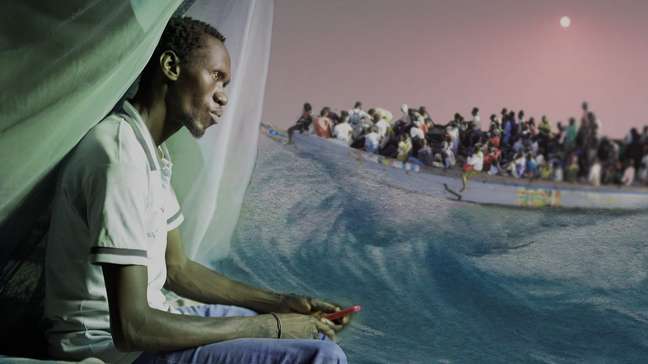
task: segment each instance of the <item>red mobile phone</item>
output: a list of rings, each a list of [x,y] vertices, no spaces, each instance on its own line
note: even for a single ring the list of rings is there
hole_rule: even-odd
[[[359,305],[354,305],[339,311],[327,314],[323,317],[325,318],[332,321],[339,319],[353,313],[359,312],[361,310],[361,306]]]

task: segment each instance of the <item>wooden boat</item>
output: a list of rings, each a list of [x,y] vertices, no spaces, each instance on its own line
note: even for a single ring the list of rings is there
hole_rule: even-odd
[[[457,169],[434,168],[414,163],[407,163],[349,147],[332,139],[324,139],[311,134],[296,132],[293,136],[293,141],[297,149],[315,158],[324,158],[328,161],[345,164],[353,163],[357,168],[386,184],[414,192],[440,196],[444,195],[451,199],[473,203],[535,208],[551,207],[558,208],[633,210],[648,209],[648,187],[593,186],[577,183],[557,182],[542,180],[520,179],[504,176],[491,176],[483,172],[472,176],[464,183],[463,173]],[[262,124],[262,131],[271,138],[277,141],[287,143],[287,133]]]

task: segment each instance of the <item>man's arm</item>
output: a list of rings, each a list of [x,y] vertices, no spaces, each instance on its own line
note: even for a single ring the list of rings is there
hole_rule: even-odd
[[[270,315],[261,315],[249,317],[225,317],[211,318],[169,313],[148,307],[147,284],[148,273],[146,266],[132,265],[102,264],[109,304],[111,332],[116,347],[121,351],[170,351],[184,349],[237,338],[276,338],[278,334],[278,327],[274,317]],[[316,333],[321,332],[334,339],[335,335],[332,324],[309,315],[293,314],[280,314],[283,338],[313,338]]]
[[[146,351],[177,350],[240,337],[277,337],[276,324],[273,317],[268,315],[240,318],[220,318],[216,319],[174,314],[150,308],[147,299],[147,267],[137,265],[130,265],[102,264],[109,302],[111,330],[116,347],[123,351]]]
[[[285,295],[254,287],[231,279],[202,265],[191,260],[185,255],[182,240],[178,228],[168,232],[166,253],[167,275],[166,287],[184,297],[205,303],[234,305],[248,308],[260,313],[278,312],[283,313],[293,312],[307,314],[318,312],[334,312],[339,309],[337,305],[314,299],[292,295]]]
[[[178,229],[168,231],[166,256],[167,272],[167,287],[181,296],[205,303],[234,305],[248,308],[260,313],[294,313],[319,316],[320,313],[331,313],[341,310],[340,306],[323,300],[295,295],[286,295],[250,286],[233,280],[217,272],[211,270],[185,256],[182,240]],[[336,332],[340,331],[350,323],[350,317],[346,316],[335,324],[327,320],[323,320]]]
[[[249,308],[259,313],[275,312],[282,299],[282,295],[272,292],[252,287],[230,279],[225,276],[191,260],[185,255],[180,234],[178,228],[168,232],[167,239],[166,261],[167,269],[167,281],[165,287],[184,297],[201,302],[211,304],[218,304],[235,305]]]

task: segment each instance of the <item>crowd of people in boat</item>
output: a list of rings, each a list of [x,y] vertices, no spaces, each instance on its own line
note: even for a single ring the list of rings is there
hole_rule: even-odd
[[[503,107],[499,115],[493,113],[486,122],[482,121],[479,108],[474,107],[467,118],[458,113],[447,123],[437,123],[433,121],[425,107],[411,108],[403,103],[398,118],[384,108],[371,108],[365,111],[361,102],[355,102],[353,109],[336,112],[327,106],[322,108],[318,115],[313,116],[311,103],[305,103],[299,119],[288,131],[290,142],[294,132],[309,132],[323,138],[330,138],[342,144],[402,161],[440,168],[462,168],[466,176],[478,173],[536,179],[552,180],[558,182],[588,183],[597,186],[603,184],[630,185],[648,185],[648,125],[640,133],[635,127],[620,141],[601,135],[601,120],[590,110],[587,102],[583,102],[580,120],[571,117],[565,125],[559,121],[554,127],[544,114],[539,120],[527,116],[523,110],[514,111]]]

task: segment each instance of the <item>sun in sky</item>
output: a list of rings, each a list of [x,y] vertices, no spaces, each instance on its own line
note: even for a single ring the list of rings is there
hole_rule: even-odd
[[[570,17],[566,16],[563,16],[560,20],[560,24],[562,28],[566,29],[570,27],[571,23],[571,21]]]

